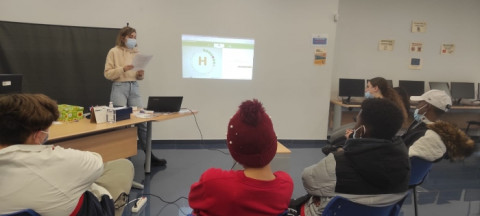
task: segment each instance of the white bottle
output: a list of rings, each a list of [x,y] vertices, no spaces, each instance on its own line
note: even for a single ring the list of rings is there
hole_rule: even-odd
[[[110,101],[109,106],[107,109],[107,116],[106,116],[108,124],[109,123],[115,123],[116,121],[116,115],[113,105],[112,101],[111,103]]]

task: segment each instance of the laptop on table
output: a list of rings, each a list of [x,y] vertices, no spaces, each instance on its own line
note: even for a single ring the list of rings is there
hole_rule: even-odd
[[[147,109],[155,112],[156,113],[161,112],[159,113],[172,112],[178,112],[180,111],[183,98],[183,96],[151,96],[148,98]]]

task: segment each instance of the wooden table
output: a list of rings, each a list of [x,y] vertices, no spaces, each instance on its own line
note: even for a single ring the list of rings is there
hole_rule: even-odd
[[[275,153],[280,154],[290,154],[291,152],[291,150],[290,150],[284,146],[284,145],[279,142],[277,142],[277,152]]]
[[[115,123],[90,123],[90,119],[83,119],[77,122],[54,124],[49,128],[49,140],[46,144],[53,144],[69,148],[96,152],[102,155],[103,160],[106,161],[133,156],[137,154],[137,129],[133,126],[139,123],[147,123],[147,140],[145,164],[145,172],[150,173],[152,145],[151,147],[152,127],[152,122],[161,121],[188,116],[198,112],[196,111],[182,110],[178,113],[160,114],[156,114],[151,118],[140,118],[132,114],[130,119],[119,121]]]

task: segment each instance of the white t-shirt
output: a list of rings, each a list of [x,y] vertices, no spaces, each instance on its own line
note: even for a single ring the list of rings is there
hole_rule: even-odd
[[[65,216],[70,214],[75,208],[81,196],[103,173],[103,163],[102,158],[98,153],[63,148],[58,146],[48,145],[12,145],[0,150],[0,214],[15,212],[24,209],[29,208],[44,216]]]

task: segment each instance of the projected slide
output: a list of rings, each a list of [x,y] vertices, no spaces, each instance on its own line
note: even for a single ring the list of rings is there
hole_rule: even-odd
[[[252,76],[254,53],[254,39],[227,38],[208,36],[186,35],[182,35],[182,74],[183,78],[223,79],[234,79],[251,80]]]

